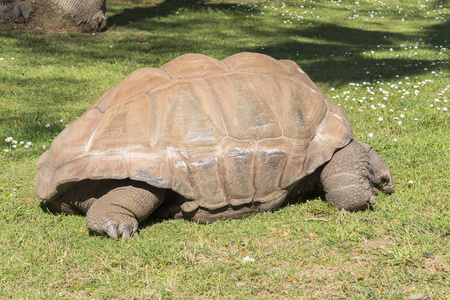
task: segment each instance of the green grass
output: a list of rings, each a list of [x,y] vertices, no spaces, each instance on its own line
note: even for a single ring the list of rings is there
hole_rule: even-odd
[[[339,1],[264,1],[240,4],[229,1],[135,1],[125,2],[108,0],[108,31],[94,35],[57,32],[50,33],[24,28],[15,29],[0,27],[0,238],[0,298],[6,296],[10,299],[258,299],[331,298],[372,299],[404,299],[423,292],[433,299],[450,299],[450,118],[448,96],[450,87],[448,1],[389,0]],[[396,192],[390,196],[379,195],[374,210],[354,213],[341,213],[316,198],[309,202],[289,205],[274,212],[231,221],[222,221],[207,225],[171,220],[151,220],[141,228],[140,238],[116,241],[89,235],[84,223],[84,217],[46,214],[32,188],[37,159],[66,124],[80,116],[92,103],[137,67],[157,67],[184,53],[197,52],[221,59],[240,51],[250,51],[268,54],[278,59],[293,59],[302,67],[330,99],[344,107],[352,121],[355,138],[372,145],[392,169],[396,182]],[[16,147],[4,140],[9,137],[17,141]]]

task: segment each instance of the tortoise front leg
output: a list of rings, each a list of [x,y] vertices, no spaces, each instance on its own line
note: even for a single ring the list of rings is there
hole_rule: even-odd
[[[130,181],[126,184],[121,184],[112,188],[102,196],[94,201],[87,211],[86,216],[86,226],[92,232],[99,235],[107,235],[112,238],[117,239],[118,237],[127,238],[134,235],[137,235],[138,225],[148,217],[164,200],[164,194],[163,190],[155,188],[142,182]]]
[[[86,226],[92,232],[99,235],[108,235],[109,237],[117,239],[119,237],[126,238],[137,234],[138,224],[147,218],[164,200],[164,190],[159,189],[142,182],[127,180],[87,180],[79,183],[66,192],[57,199],[51,202],[52,208],[57,211],[65,213],[86,214]]]

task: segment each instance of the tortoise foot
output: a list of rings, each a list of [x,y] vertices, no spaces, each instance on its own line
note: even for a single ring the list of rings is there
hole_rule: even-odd
[[[104,195],[93,201],[86,214],[86,225],[91,232],[98,235],[104,235],[116,239],[120,237],[127,238],[137,235],[139,223],[143,221],[161,204],[164,199],[164,192],[146,184],[129,180],[113,182]]]
[[[138,235],[138,222],[135,218],[130,216],[126,214],[118,213],[108,213],[101,216],[97,214],[91,214],[88,212],[86,219],[86,225],[89,230],[96,235],[107,236],[114,239],[123,238],[127,238]]]

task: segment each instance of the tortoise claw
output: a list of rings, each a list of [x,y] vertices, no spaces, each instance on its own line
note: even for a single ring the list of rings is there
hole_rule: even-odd
[[[123,231],[122,232],[122,238],[130,238],[132,233],[132,228],[130,224],[126,224],[124,227]]]
[[[117,222],[112,220],[111,220],[106,223],[106,228],[105,232],[107,236],[114,239],[123,238],[130,238],[131,236],[135,236],[137,232],[130,223],[123,223],[118,226]]]
[[[93,233],[99,235],[105,235],[113,239],[125,238],[129,238],[133,236],[138,236],[137,229],[138,225],[136,220],[134,226],[132,220],[122,221],[118,221],[109,219],[108,221],[104,221],[103,225],[96,223],[89,219],[88,219],[87,225],[88,229]]]
[[[106,227],[105,233],[111,238],[116,239],[118,239],[117,223],[116,222],[111,220],[107,222]]]

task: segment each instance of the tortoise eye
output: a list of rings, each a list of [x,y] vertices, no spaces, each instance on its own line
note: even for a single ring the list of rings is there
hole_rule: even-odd
[[[383,175],[380,179],[380,182],[385,185],[386,183],[387,185],[390,181],[388,177],[384,176]]]

